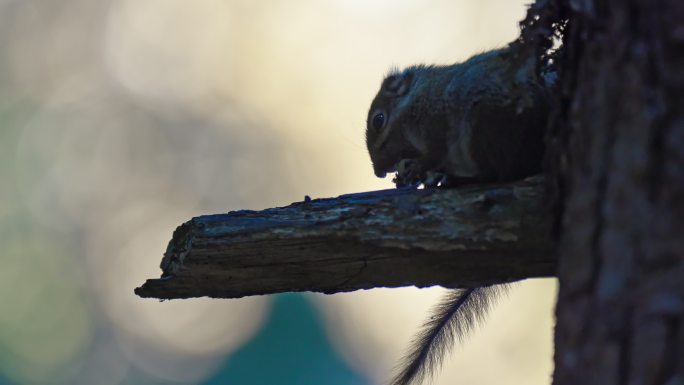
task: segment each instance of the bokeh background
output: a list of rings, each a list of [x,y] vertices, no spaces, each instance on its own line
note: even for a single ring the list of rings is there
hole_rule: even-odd
[[[522,0],[281,0],[262,2],[243,0],[0,0],[0,384],[290,384],[305,385],[382,384],[443,289],[381,289],[338,295],[289,294],[233,300],[192,299],[161,302],[136,298],[132,290],[147,278],[158,276],[160,258],[175,226],[196,215],[285,205],[309,195],[316,198],[390,187],[392,182],[374,178],[365,149],[363,131],[368,106],[388,68],[418,63],[451,63],[512,41],[526,9]],[[487,324],[451,355],[433,384],[549,384],[552,367],[552,306],[556,288],[553,280],[523,281],[496,309]]]

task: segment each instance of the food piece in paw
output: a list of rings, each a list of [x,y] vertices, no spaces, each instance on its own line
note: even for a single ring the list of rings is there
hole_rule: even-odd
[[[419,162],[414,159],[402,159],[396,166],[397,171],[393,180],[393,181],[397,187],[401,187],[409,185],[413,185],[416,186],[422,183],[424,178],[424,172],[423,172]]]

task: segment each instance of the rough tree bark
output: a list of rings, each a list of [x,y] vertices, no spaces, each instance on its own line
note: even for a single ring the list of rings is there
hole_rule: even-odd
[[[469,186],[457,189],[398,189],[345,195],[337,198],[311,200],[257,212],[244,210],[231,213],[196,217],[182,225],[175,231],[161,264],[164,277],[149,280],[134,292],[140,296],[166,299],[205,296],[216,298],[228,298],[293,291],[313,291],[330,293],[372,288],[414,285],[420,287],[439,285],[446,287],[481,286],[533,277],[552,276],[555,271],[554,245],[551,240],[548,217],[545,213],[543,179],[534,177],[513,184]]]
[[[570,27],[566,34],[562,87],[565,99],[555,137],[560,143],[557,161],[563,208],[559,248],[559,276],[560,288],[557,309],[556,346],[554,383],[558,385],[665,384],[684,384],[684,3],[680,0],[585,0],[564,2],[572,10]]]

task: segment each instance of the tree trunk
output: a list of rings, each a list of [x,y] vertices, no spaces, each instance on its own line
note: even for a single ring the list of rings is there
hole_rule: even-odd
[[[574,384],[684,384],[684,0],[585,0],[568,2],[573,12],[565,46],[566,53],[562,85],[567,102],[561,112],[565,125],[557,130],[562,150],[558,160],[564,206],[560,231],[559,272],[560,289],[557,310],[556,348],[554,384],[559,385]]]

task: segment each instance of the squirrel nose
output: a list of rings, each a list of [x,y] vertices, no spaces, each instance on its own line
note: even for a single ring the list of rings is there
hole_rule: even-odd
[[[386,175],[386,171],[381,169],[375,165],[373,165],[375,175],[379,178],[384,178]]]

